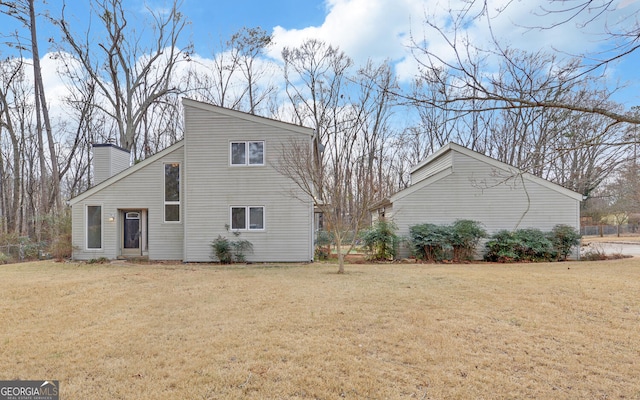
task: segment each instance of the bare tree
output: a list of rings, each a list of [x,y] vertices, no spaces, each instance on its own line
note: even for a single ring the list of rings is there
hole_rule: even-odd
[[[195,59],[187,72],[185,79],[184,86],[188,88],[188,92],[193,98],[219,106],[238,110],[241,108],[242,92],[237,89],[235,84],[239,74],[239,59],[237,55],[237,50],[230,46],[229,41],[225,41],[221,40],[218,48],[214,50],[211,61],[207,60],[203,61]]]
[[[66,78],[65,83],[69,93],[62,99],[65,105],[66,120],[60,124],[60,130],[64,137],[60,139],[62,153],[61,172],[61,192],[68,197],[72,197],[91,187],[91,145],[96,142],[104,142],[115,141],[115,137],[111,138],[103,133],[108,130],[109,124],[105,114],[96,106],[97,84],[77,60],[65,53],[58,53],[56,56],[60,62],[60,76]]]
[[[447,69],[456,78],[448,83],[455,92],[455,96],[435,100],[427,96],[415,97],[411,100],[446,110],[457,109],[460,103],[465,104],[464,111],[473,112],[495,109],[532,108],[549,108],[601,115],[607,118],[612,125],[624,123],[639,124],[640,120],[637,116],[619,109],[609,107],[609,103],[589,102],[572,102],[570,98],[547,96],[541,98],[537,96],[543,84],[548,90],[562,90],[565,83],[586,80],[596,81],[601,77],[602,69],[611,63],[636,51],[639,47],[637,39],[640,32],[637,8],[622,21],[608,27],[603,34],[609,45],[609,52],[597,55],[581,54],[579,64],[574,60],[564,61],[555,57],[547,58],[539,71],[557,71],[553,74],[563,79],[556,81],[536,81],[535,77],[525,74],[518,59],[520,53],[500,42],[494,37],[490,49],[472,45],[472,40],[464,35],[464,28],[474,23],[486,23],[492,33],[491,20],[497,16],[487,0],[473,0],[464,3],[460,10],[450,10],[447,26],[440,26],[435,19],[427,18],[424,24],[449,45],[452,57],[435,53],[426,45],[428,41],[414,40],[416,58],[424,71]],[[548,0],[549,6],[539,10],[542,15],[565,15],[558,24],[582,21],[582,26],[611,13],[614,1],[578,0],[555,1]],[[497,74],[491,69],[478,69],[487,59],[496,60],[507,69],[532,80],[531,84],[538,86],[531,92],[514,91],[512,75]],[[552,25],[532,27],[530,29],[553,29]],[[496,9],[498,14],[504,12],[504,7]],[[471,107],[471,100],[479,102]],[[514,7],[510,1],[505,7]]]
[[[40,177],[43,183],[41,204],[43,214],[47,214],[51,209],[61,207],[61,199],[59,189],[60,175],[52,129],[42,75],[37,32],[36,15],[34,0],[19,0],[21,1],[1,2],[2,12],[15,18],[23,24],[29,31],[29,48],[32,55],[33,81],[33,93],[35,105],[36,130],[38,142]],[[19,38],[17,48],[23,50],[23,46],[19,44]],[[48,153],[45,153],[45,142]],[[46,133],[46,143],[44,137]]]
[[[248,112],[256,115],[258,106],[266,99],[275,93],[276,87],[272,84],[260,85],[260,81],[266,79],[266,71],[264,67],[260,68],[258,65],[261,61],[260,57],[264,55],[264,51],[272,44],[272,37],[268,34],[261,27],[249,28],[245,27],[233,35],[229,41],[229,45],[237,50],[237,63],[246,83],[246,93],[248,105]]]
[[[389,65],[385,63],[379,66],[369,63],[354,74],[351,73],[352,62],[342,51],[317,40],[308,40],[296,49],[284,48],[283,53],[286,90],[296,123],[314,126],[316,131],[313,146],[301,146],[294,143],[282,149],[279,171],[291,179],[307,194],[316,199],[316,207],[322,212],[325,228],[331,233],[337,250],[339,267],[337,273],[344,273],[344,256],[355,246],[359,230],[369,223],[370,214],[369,207],[377,197],[390,190],[387,183],[385,146],[389,139],[388,119],[390,115],[397,86]]]
[[[377,66],[369,60],[365,66],[359,69],[355,78],[355,84],[358,89],[357,96],[354,100],[359,102],[355,105],[358,111],[357,118],[360,125],[359,143],[360,157],[364,162],[360,164],[361,172],[357,178],[367,180],[371,198],[378,199],[389,196],[395,192],[394,177],[388,168],[392,160],[388,153],[392,150],[390,143],[394,132],[391,128],[389,119],[391,118],[393,109],[396,105],[396,97],[394,93],[399,86],[388,61]]]
[[[429,83],[420,87],[409,98],[418,106],[423,120],[432,123],[421,131],[434,132],[431,140],[451,137],[472,143],[475,149],[520,169],[560,184],[588,196],[615,168],[615,161],[630,140],[623,137],[622,121],[611,115],[624,115],[625,121],[629,115],[610,99],[610,91],[602,86],[597,76],[582,75],[582,79],[575,78],[584,71],[583,63],[574,58],[562,61],[557,55],[540,52],[530,52],[509,48],[503,48],[496,41],[494,49],[487,51],[472,46],[470,42],[455,36],[468,16],[455,14],[453,38],[446,36],[444,30],[433,27],[447,39],[453,53],[452,62],[432,53],[425,47],[420,48],[423,70],[419,81]],[[465,124],[472,128],[464,130]]]
[[[89,31],[82,36],[72,31],[72,22],[65,16],[63,8],[62,16],[57,22],[62,31],[65,49],[75,56],[97,86],[102,101],[96,101],[95,105],[117,122],[119,145],[126,149],[135,149],[143,120],[153,105],[167,95],[178,91],[177,83],[172,81],[172,76],[177,63],[182,60],[188,60],[189,52],[178,48],[180,35],[186,24],[186,19],[179,11],[180,2],[174,0],[168,11],[157,11],[151,8],[147,9],[151,18],[150,25],[154,32],[153,41],[147,48],[141,46],[145,42],[143,33],[137,31],[130,25],[121,0],[96,0],[92,2],[94,12],[106,31],[105,40],[95,42]]]
[[[243,27],[229,39],[221,42],[211,60],[206,60],[193,63],[193,67],[189,70],[185,85],[195,98],[220,106],[260,115],[269,114],[262,112],[265,104],[268,110],[271,102],[276,95],[277,89],[270,79],[276,74],[272,64],[264,59],[264,52],[272,44],[272,37],[259,27],[253,28]]]
[[[19,107],[25,107],[24,94],[28,89],[24,87],[24,66],[22,59],[15,58],[0,62],[0,110],[0,133],[7,133],[10,141],[10,147],[0,153],[0,179],[2,183],[0,187],[0,213],[4,220],[2,227],[4,233],[15,233],[18,229],[19,218],[18,213],[22,191],[21,167],[22,163],[21,151],[22,143],[20,132],[20,118]]]

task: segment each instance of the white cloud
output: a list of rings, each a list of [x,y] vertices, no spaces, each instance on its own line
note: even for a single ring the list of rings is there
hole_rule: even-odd
[[[362,65],[369,58],[378,61],[390,59],[396,63],[396,72],[401,79],[406,80],[417,74],[417,64],[410,50],[412,37],[418,40],[426,39],[430,50],[447,60],[454,56],[450,47],[439,34],[425,25],[425,16],[436,22],[438,26],[445,27],[450,23],[449,10],[461,9],[469,2],[460,0],[326,0],[326,16],[323,24],[302,29],[288,29],[279,25],[273,29],[275,44],[269,55],[279,59],[282,47],[296,47],[309,38],[319,39],[338,47],[354,60],[356,65]],[[569,14],[560,12],[544,13],[544,9],[549,9],[549,2],[545,0],[490,0],[482,18],[467,25],[465,31],[459,33],[458,38],[467,37],[477,46],[489,48],[492,34],[503,45],[533,51],[541,50],[550,51],[557,50],[564,54],[575,55],[603,48],[602,33],[615,22],[630,12],[630,7],[639,8],[639,0],[620,0],[610,11],[592,21],[597,10],[587,11],[576,18],[550,29],[539,29],[551,26],[567,18]],[[476,1],[470,15],[480,14],[483,1]],[[556,12],[569,7],[566,2],[557,2]],[[490,18],[492,30],[488,29],[486,17]]]
[[[278,58],[283,47],[298,47],[304,40],[313,38],[322,40],[332,45],[337,46],[355,61],[356,65],[361,65],[369,58],[379,62],[388,59],[397,61],[407,56],[412,26],[419,29],[422,24],[424,1],[418,0],[327,0],[327,15],[322,25],[300,29],[289,30],[280,26],[275,27],[273,31],[275,45],[271,51],[271,56]]]

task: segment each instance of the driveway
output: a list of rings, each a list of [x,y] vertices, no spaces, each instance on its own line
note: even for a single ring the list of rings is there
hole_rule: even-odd
[[[603,252],[608,255],[613,254],[620,254],[634,256],[640,256],[640,243],[636,242],[625,242],[622,238],[620,241],[613,239],[609,241],[591,242],[587,245],[582,247],[581,251],[583,255],[588,252]]]

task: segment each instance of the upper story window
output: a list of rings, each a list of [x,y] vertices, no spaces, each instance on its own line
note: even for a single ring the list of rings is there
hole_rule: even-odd
[[[164,166],[164,222],[180,222],[180,163],[166,163]]]
[[[247,142],[231,142],[230,153],[231,165],[235,166],[250,165],[260,166],[264,165],[264,141],[249,141]]]

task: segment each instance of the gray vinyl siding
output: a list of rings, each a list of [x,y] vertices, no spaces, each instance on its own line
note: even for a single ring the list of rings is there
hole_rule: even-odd
[[[452,166],[452,156],[451,151],[442,155],[436,159],[419,167],[412,170],[411,175],[411,184],[415,184],[439,172]]]
[[[94,183],[98,184],[126,169],[130,166],[130,153],[119,148],[118,148],[109,145],[93,146]]]
[[[118,210],[129,209],[143,209],[148,210],[148,253],[149,259],[160,260],[181,260],[183,255],[183,223],[164,223],[164,162],[179,162],[181,166],[181,175],[184,176],[184,167],[183,146],[177,146],[176,150],[170,152],[139,169],[133,173],[127,175],[120,179],[72,204],[72,237],[74,248],[74,259],[84,260],[102,257],[113,259],[119,256],[121,235],[120,231],[122,223],[118,215]],[[86,220],[85,209],[86,205],[101,205],[103,234],[102,239],[102,250],[94,251],[87,251],[85,244],[85,234]],[[114,222],[107,221],[110,215],[118,216]],[[183,219],[185,207],[181,201],[181,219]],[[184,186],[182,182],[181,195],[184,196]]]
[[[186,135],[185,140],[185,169],[188,173],[184,180],[188,189],[185,198],[185,207],[188,211],[185,216],[184,261],[207,262],[212,261],[211,242],[220,235],[235,240],[234,236],[226,230],[225,225],[230,224],[230,206],[263,206],[265,211],[265,231],[243,231],[238,238],[250,241],[253,245],[253,254],[247,254],[247,260],[257,262],[291,262],[310,261],[313,256],[312,236],[313,206],[310,196],[306,196],[290,180],[279,173],[273,167],[283,146],[293,139],[310,143],[310,136],[293,129],[287,129],[267,121],[258,121],[257,117],[239,118],[219,113],[206,107],[196,107],[185,104]],[[231,141],[264,141],[265,166],[231,166],[229,158]]]
[[[400,235],[408,237],[409,226],[422,223],[449,224],[458,219],[469,219],[481,222],[490,234],[503,229],[536,228],[546,231],[558,224],[566,224],[579,230],[579,201],[560,191],[513,173],[515,170],[501,169],[460,153],[452,151],[454,167],[451,172],[438,179],[425,181],[423,186],[412,187],[392,197],[393,207],[392,219],[398,226]],[[404,248],[401,253],[402,258],[408,255],[408,249]]]
[[[107,179],[111,176],[111,158],[109,153],[107,149],[103,149],[97,150],[94,147],[93,162],[93,169],[94,185],[98,184]]]

